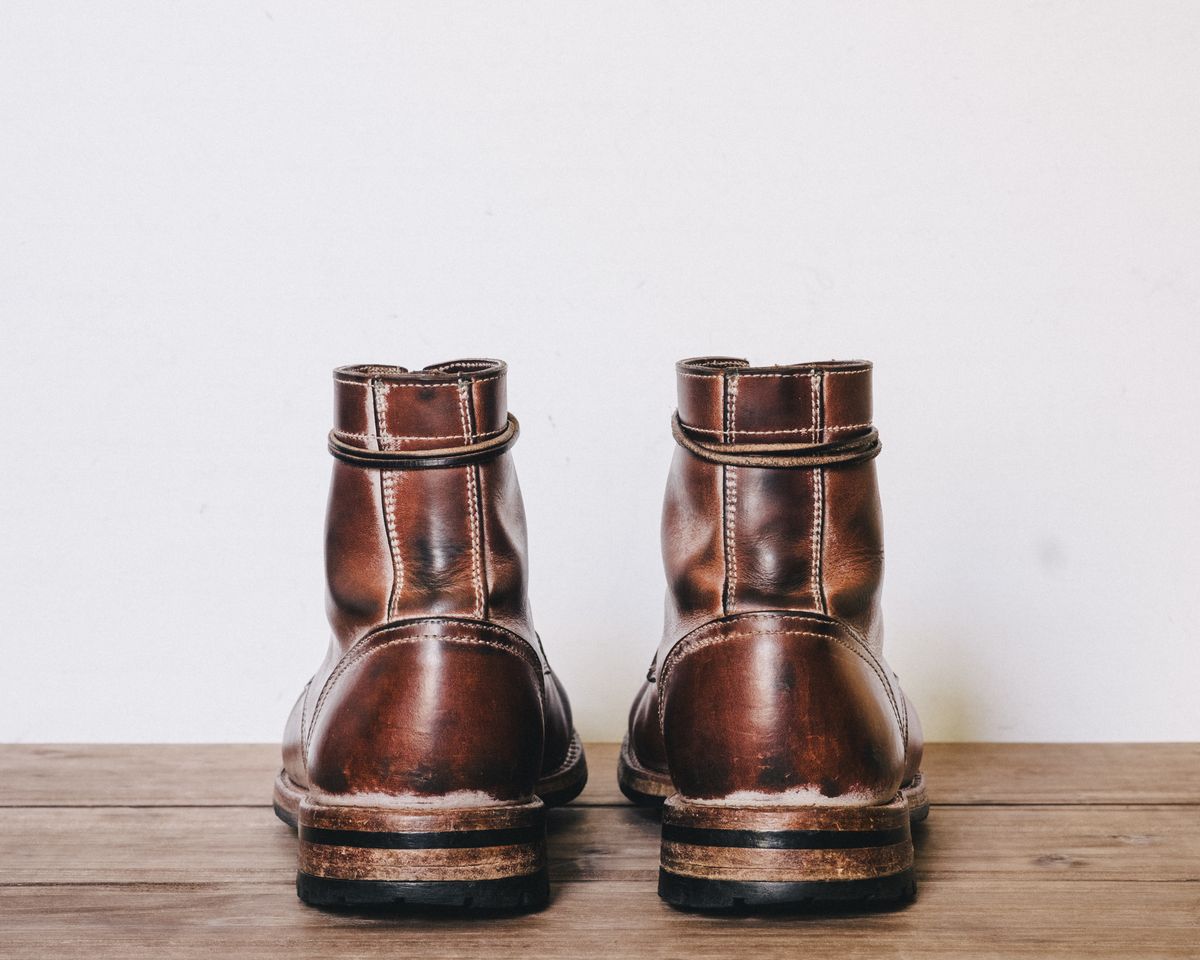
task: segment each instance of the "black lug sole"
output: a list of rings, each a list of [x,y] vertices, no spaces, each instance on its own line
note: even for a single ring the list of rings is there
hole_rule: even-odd
[[[687,910],[716,910],[731,911],[768,907],[818,911],[830,908],[853,909],[873,909],[901,905],[912,900],[916,890],[915,876],[912,868],[884,877],[836,881],[790,881],[784,882],[719,880],[688,877],[660,869],[658,891],[661,898],[673,906]]]
[[[315,876],[302,872],[297,873],[297,894],[307,904],[321,907],[380,908],[426,907],[510,911],[533,911],[545,906],[549,898],[548,873],[544,869],[529,875],[477,881],[397,881],[340,879]]]

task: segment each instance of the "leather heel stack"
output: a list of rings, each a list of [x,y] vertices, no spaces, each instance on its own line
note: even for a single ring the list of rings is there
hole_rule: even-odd
[[[674,795],[664,804],[659,894],[667,902],[684,908],[713,909],[776,905],[820,905],[842,901],[869,902],[905,901],[914,895],[913,850],[908,802],[899,796],[888,805],[861,807],[814,806],[796,807],[692,803]]]
[[[469,808],[406,808],[324,805],[305,798],[299,809],[299,866],[296,889],[302,901],[321,906],[423,905],[501,909],[529,909],[544,905],[548,897],[544,805],[537,798],[525,804]]]

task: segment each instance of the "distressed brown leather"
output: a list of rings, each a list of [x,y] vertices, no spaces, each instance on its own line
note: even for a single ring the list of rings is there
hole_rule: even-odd
[[[917,717],[882,655],[881,591],[883,567],[882,523],[874,460],[807,468],[716,465],[677,445],[667,485],[662,524],[662,548],[668,588],[664,634],[649,675],[631,710],[627,752],[637,768],[671,781],[684,798],[860,804],[886,803],[917,775],[923,745]],[[868,436],[872,428],[871,363],[857,361],[756,368],[737,358],[701,358],[677,364],[678,415],[686,439],[723,449],[740,444],[823,444]]]
[[[326,529],[327,609],[332,635],[324,660],[298,700],[286,725],[283,748],[285,774],[296,787],[329,795],[438,799],[466,793],[505,802],[529,799],[541,779],[580,759],[566,694],[547,665],[527,601],[526,517],[510,452],[466,464],[389,470],[334,459]],[[460,360],[413,371],[391,366],[352,366],[334,370],[334,425],[330,445],[360,451],[421,451],[467,449],[500,435],[508,426],[505,363],[492,360]]]

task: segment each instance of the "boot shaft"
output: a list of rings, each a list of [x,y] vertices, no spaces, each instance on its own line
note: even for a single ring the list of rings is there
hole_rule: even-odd
[[[681,796],[713,800],[736,795],[762,802],[863,804],[893,795],[901,782],[908,743],[907,704],[881,654],[882,529],[874,459],[880,448],[871,419],[871,364],[857,361],[755,368],[732,358],[702,358],[677,365],[678,410],[673,429],[678,445],[668,482],[663,514],[663,552],[668,584],[665,632],[650,675],[651,685],[635,705],[631,737],[639,756],[665,761]]]
[[[419,371],[375,365],[343,367],[334,371],[335,406],[330,448],[335,454],[326,526],[327,607],[333,631],[343,648],[383,623],[419,617],[457,617],[496,622],[529,641],[534,639],[527,599],[526,521],[512,457],[506,451],[454,466],[456,454],[501,440],[516,428],[507,411],[505,363],[491,360],[466,360],[434,365]],[[372,455],[406,453],[425,458],[437,467],[393,469],[370,463]]]
[[[335,459],[326,526],[327,606],[333,634],[326,656],[292,711],[285,734],[286,799],[295,806],[300,787],[342,797],[404,798],[405,802],[443,804],[453,797],[525,802],[537,789],[557,798],[578,792],[587,774],[565,693],[547,664],[527,606],[525,516],[510,450],[518,425],[506,408],[506,364],[492,360],[460,360],[415,370],[370,364],[334,370],[335,414],[327,446]]]
[[[871,422],[871,364],[856,362],[753,368],[734,358],[702,358],[677,365],[679,402],[673,430],[677,444],[663,511],[663,553],[668,583],[665,634],[645,684],[635,700],[620,763],[620,786],[635,801],[666,797],[659,893],[672,903],[692,907],[807,902],[812,899],[904,896],[911,893],[913,852],[908,821],[924,809],[919,724],[882,653],[879,608],[883,555],[879,499],[873,459],[881,447]]]
[[[664,647],[713,619],[765,610],[803,611],[839,618],[877,645],[883,566],[882,522],[874,461],[859,459],[800,469],[745,465],[745,454],[736,466],[705,459],[703,450],[759,453],[769,461],[780,449],[849,443],[872,436],[871,363],[858,361],[755,368],[736,358],[702,358],[678,363],[676,371],[678,396],[677,447],[670,471],[663,511],[662,546],[668,587]]]

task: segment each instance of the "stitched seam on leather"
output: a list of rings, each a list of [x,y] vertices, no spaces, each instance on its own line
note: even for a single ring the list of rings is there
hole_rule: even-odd
[[[541,662],[533,651],[533,645],[521,635],[507,628],[491,623],[464,622],[462,617],[451,616],[436,617],[415,617],[405,622],[418,622],[422,625],[437,624],[451,624],[469,628],[474,631],[486,631],[497,634],[513,644],[519,643],[529,648],[532,661]],[[372,638],[396,629],[402,629],[403,625],[393,625],[375,628],[355,642],[347,653],[368,641]]]
[[[480,526],[474,465],[466,467],[468,510],[471,533],[472,567],[472,581],[475,593],[475,601],[474,616],[482,620],[484,603],[480,554],[481,550]],[[473,441],[473,437],[467,405],[469,401],[467,381],[463,380],[458,383],[459,409],[464,441],[469,444]]]
[[[380,471],[381,504],[386,537],[392,569],[392,582],[388,593],[387,610],[389,619],[395,615],[404,582],[404,568],[395,517],[396,488],[399,481],[396,471]],[[372,393],[376,421],[377,445],[381,450],[391,446],[391,439],[387,427],[389,385],[374,380]]]
[[[479,619],[487,619],[490,614],[487,586],[489,563],[488,553],[489,543],[485,526],[486,516],[483,505],[486,501],[486,492],[484,475],[478,463],[467,467],[472,473],[476,491],[475,501],[479,526],[479,610],[478,615]]]
[[[802,378],[812,376],[811,371],[806,370],[802,372],[776,373],[738,373],[739,377],[750,379],[769,379]],[[710,374],[699,374],[677,371],[677,375],[685,378],[711,380],[715,381],[721,379],[722,374],[718,373]],[[869,373],[871,368],[863,368],[848,371],[830,370],[821,371],[822,375],[838,376],[837,375],[849,376]]]
[[[372,380],[371,396],[375,415],[376,437],[379,449],[386,449],[385,445],[390,439],[387,427],[387,395],[390,391],[389,387],[377,380]]]
[[[728,574],[729,562],[728,539],[728,475],[729,469],[727,465],[720,465],[720,490],[721,494],[720,513],[722,555],[721,611],[722,615],[728,614]],[[722,373],[720,379],[722,441],[728,441],[728,422],[729,412],[727,400],[728,381]]]
[[[381,471],[381,483],[383,491],[385,528],[392,562],[393,574],[393,582],[388,605],[388,618],[395,617],[404,584],[405,572],[397,528],[395,508],[397,496],[397,486],[400,481],[398,471]]]
[[[779,611],[775,612],[745,613],[736,615],[737,622],[766,620],[771,621],[777,621],[781,619],[792,619],[811,620],[817,617],[822,623],[834,622],[842,629],[849,633],[856,642],[860,644],[874,657],[866,640],[862,633],[852,624],[839,618],[834,618],[814,612],[794,611]],[[690,631],[678,640],[677,645],[702,632],[713,628],[714,623],[710,621]]]
[[[360,433],[344,431],[334,429],[332,433],[340,438],[363,440],[375,440],[384,439],[392,441],[433,440],[462,440],[462,434],[446,435],[399,435],[387,434],[381,435],[374,433]],[[473,439],[478,440],[489,439],[504,433],[507,428],[507,424],[504,428],[484,433],[476,433]]]
[[[326,682],[314,708],[311,724],[314,729],[328,695],[339,678],[355,664],[379,651],[396,645],[430,639],[448,642],[485,646],[509,652],[523,660],[532,670],[536,678],[540,676],[540,665],[535,665],[525,653],[511,645],[492,640],[464,635],[421,634],[413,636],[393,638],[383,643],[360,650],[354,656],[350,655],[358,644],[340,661]],[[540,695],[541,685],[537,682],[537,687]]]
[[[457,389],[459,384],[455,382],[421,383],[387,383],[388,389],[432,389],[452,387]],[[334,378],[336,383],[366,387],[370,386],[370,382]],[[481,384],[501,379],[505,376],[501,374],[485,378],[469,379],[469,383]]]
[[[736,373],[726,376],[726,420],[727,432],[726,441],[731,443],[736,441],[736,404],[737,382]]]
[[[820,617],[820,622],[830,623],[829,618],[816,614],[808,614],[801,612],[765,612],[738,615],[735,622],[739,624],[750,621],[769,621],[775,624],[782,620],[790,620],[811,621]],[[840,619],[832,621],[841,629],[845,630],[875,666],[877,674],[890,673],[872,650],[859,630],[849,623]],[[715,624],[711,622],[694,629],[675,642],[664,658],[664,669],[659,671],[656,683],[662,683],[665,673],[665,666],[676,649],[694,639],[703,639],[695,635],[729,624]],[[898,711],[894,697],[892,697],[893,709]]]
[[[532,663],[537,663],[540,670],[540,660],[534,651],[530,642],[520,635],[506,628],[494,624],[482,623],[471,623],[470,628],[475,631],[487,631],[498,635],[514,645],[520,644],[529,650],[525,655]],[[342,656],[343,660],[378,636],[401,627],[393,626],[386,626],[373,629],[358,639]],[[420,618],[421,625],[439,624],[450,624],[458,626],[466,626],[460,620],[449,617],[437,617],[433,618]]]
[[[823,574],[823,541],[825,512],[824,495],[824,471],[819,468],[813,471],[813,483],[814,513],[812,539],[813,589],[814,603],[823,614],[828,612],[824,593]],[[818,441],[824,441],[823,424],[824,415],[823,404],[823,382],[819,373],[814,370],[810,381],[811,387],[811,398],[812,432]]]
[[[737,571],[736,544],[735,536],[738,500],[737,496],[738,468],[725,466],[726,498],[725,539],[726,571],[726,581],[725,614],[734,608],[736,601]],[[736,442],[736,410],[738,383],[738,376],[735,372],[727,377],[727,388],[726,411],[729,442]]]
[[[727,467],[728,477],[727,554],[728,560],[726,613],[732,611],[736,605],[736,592],[738,580],[738,574],[736,550],[736,530],[738,499],[738,469],[734,467]]]
[[[301,760],[306,776],[308,773],[308,747],[307,724],[306,720],[310,690],[314,677],[307,682],[302,693],[300,727]]]
[[[812,427],[798,427],[794,428],[773,430],[758,430],[739,428],[738,433],[745,435],[770,435],[800,433],[807,434],[815,432]],[[714,436],[723,437],[725,431],[709,428],[705,428],[686,423],[680,420],[681,425],[688,431],[693,432],[709,434]],[[823,432],[832,432],[871,428],[872,423],[829,426],[823,428]]]
[[[891,686],[877,662],[857,646],[834,634],[825,634],[808,631],[765,631],[759,632],[724,634],[698,638],[692,641],[683,641],[674,648],[668,656],[658,679],[660,685],[659,704],[659,719],[661,728],[665,703],[666,683],[671,669],[684,657],[701,649],[727,640],[773,636],[806,636],[833,641],[856,655],[869,667],[879,680],[889,700],[897,723],[903,727],[903,720]]]
[[[318,700],[318,704],[323,700],[334,679],[342,673],[342,664],[358,650],[369,644],[376,637],[397,627],[389,627],[371,631],[360,638],[346,651],[326,680]],[[471,629],[478,631],[488,631],[504,637],[507,641],[515,646],[518,644],[527,649],[519,654],[532,664],[536,662],[540,670],[540,662],[533,653],[528,642],[522,637],[504,628],[488,624],[471,624]],[[462,626],[461,622],[447,618],[430,618],[421,621],[423,625],[434,624],[451,624]],[[442,636],[440,635],[423,635],[424,638]]]

